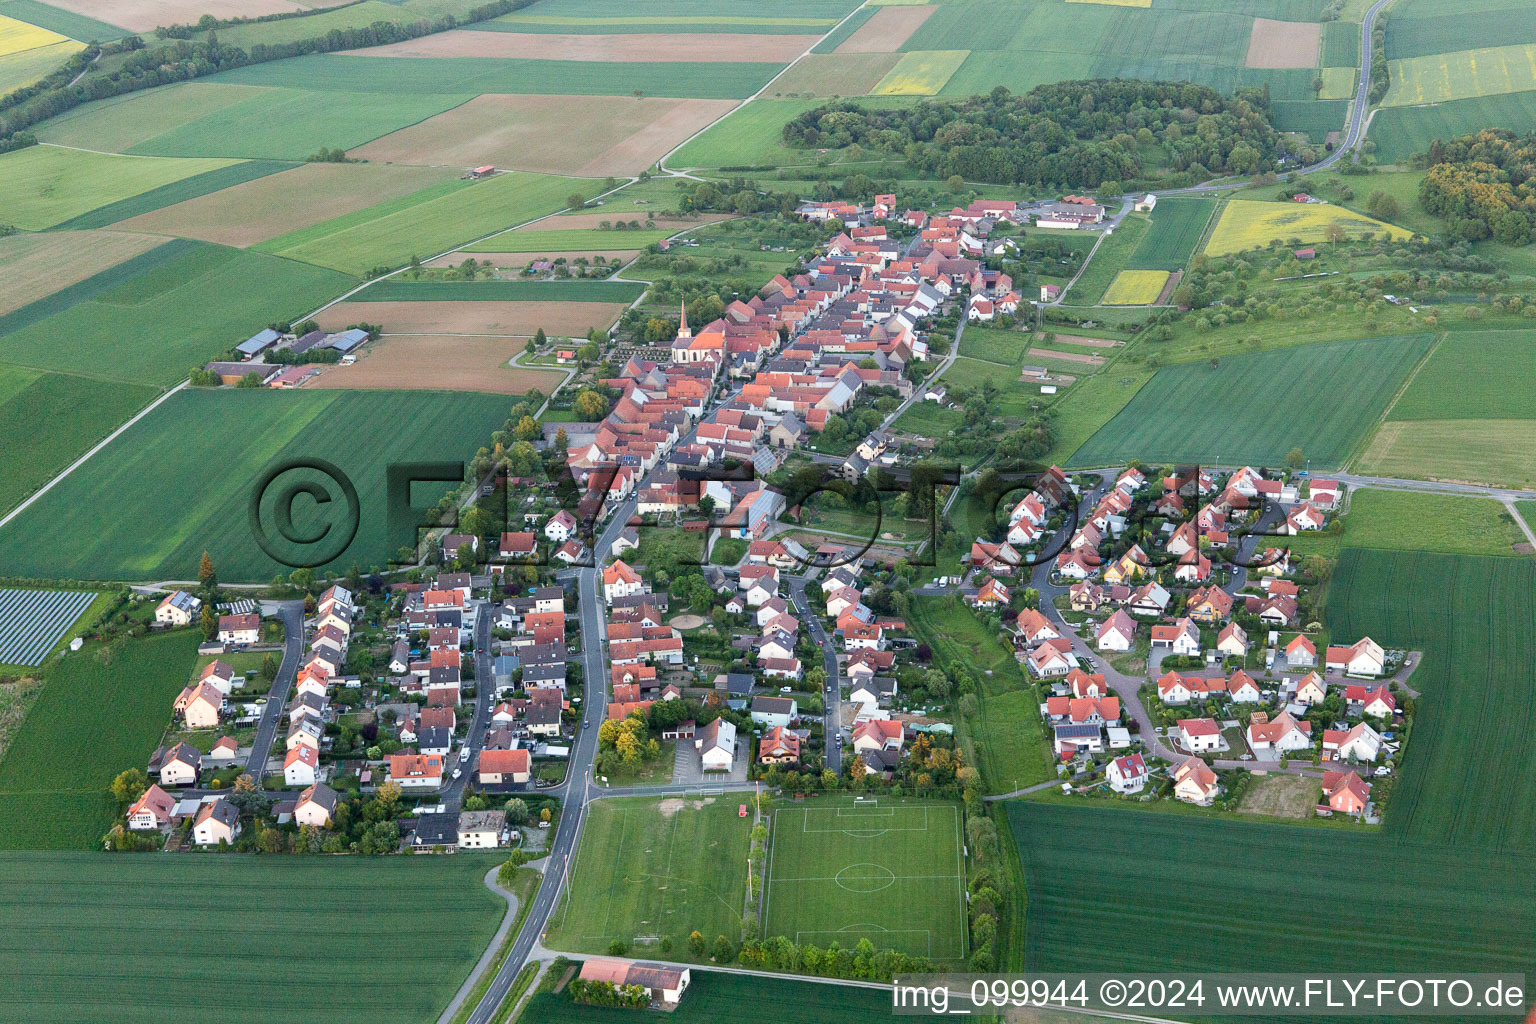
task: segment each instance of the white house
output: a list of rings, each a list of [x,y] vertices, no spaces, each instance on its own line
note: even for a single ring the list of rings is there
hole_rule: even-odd
[[[203,805],[196,817],[192,833],[194,844],[202,846],[212,846],[221,843],[233,843],[241,832],[238,809],[229,801],[222,797]]]
[[[733,764],[737,739],[735,725],[720,717],[699,731],[695,739],[695,748],[701,752],[703,771],[731,771]]]
[[[1156,648],[1167,647],[1171,654],[1182,656],[1195,656],[1201,652],[1199,627],[1187,616],[1172,624],[1162,624],[1151,626],[1151,647]]]
[[[1321,677],[1315,672],[1310,672],[1298,681],[1294,698],[1295,702],[1309,707],[1323,703],[1326,698],[1326,687]]]
[[[1349,646],[1330,646],[1326,649],[1325,668],[1329,671],[1337,671],[1356,676],[1381,676],[1385,670],[1385,654],[1382,648],[1368,637],[1364,637]]]
[[[1310,730],[1311,722],[1299,721],[1283,710],[1271,720],[1266,712],[1253,712],[1247,728],[1247,736],[1249,744],[1255,754],[1270,754],[1278,756],[1290,752],[1310,749],[1312,743]]]
[[[1219,750],[1221,743],[1221,728],[1214,719],[1206,718],[1181,719],[1177,723],[1177,736],[1184,749],[1192,754]]]
[[[753,698],[750,707],[750,716],[753,722],[769,727],[781,726],[786,728],[797,715],[797,702],[791,698],[761,696]]]
[[[576,517],[566,510],[561,510],[546,523],[544,529],[545,535],[556,544],[564,544],[572,536],[578,525]]]
[[[1124,610],[1117,610],[1098,627],[1096,634],[1096,645],[1099,650],[1123,652],[1131,649],[1135,643],[1136,624]]]
[[[1187,683],[1185,679],[1175,671],[1170,671],[1157,680],[1159,698],[1164,705],[1174,706],[1188,704],[1193,696],[1194,692]]]
[[[1191,756],[1177,766],[1170,776],[1174,784],[1174,795],[1179,800],[1201,806],[1209,806],[1214,800],[1220,789],[1217,774],[1199,758]]]
[[[506,830],[506,812],[501,810],[460,811],[457,827],[457,845],[459,849],[492,849],[501,845],[502,837]]]
[[[1366,762],[1375,761],[1379,755],[1383,742],[1381,735],[1368,723],[1360,722],[1348,730],[1325,730],[1323,736],[1323,755],[1338,760],[1356,760]]]
[[[313,747],[303,744],[299,744],[290,749],[285,756],[284,769],[285,783],[290,786],[311,786],[317,781],[318,753]]]
[[[1140,753],[1133,754],[1113,759],[1107,768],[1105,775],[1111,789],[1116,792],[1125,794],[1141,792],[1146,786],[1148,771]]]
[[[318,827],[328,827],[333,820],[339,800],[338,793],[323,783],[316,783],[311,785],[302,792],[296,802],[293,817],[296,824]]]
[[[1227,682],[1227,688],[1229,699],[1235,703],[1258,703],[1262,701],[1262,693],[1255,681],[1245,672],[1238,669]]]
[[[158,785],[152,784],[127,811],[127,825],[130,830],[141,831],[164,828],[170,825],[176,800]]]
[[[178,590],[165,597],[156,608],[155,619],[158,623],[166,624],[176,627],[187,626],[200,614],[201,600],[192,595]]]
[[[201,764],[201,752],[185,743],[180,743],[166,752],[160,763],[159,773],[161,786],[183,786],[196,784]]]
[[[645,592],[645,586],[640,576],[622,560],[618,560],[603,570],[603,592],[605,602],[611,606],[619,599],[634,596]]]
[[[217,623],[217,638],[226,644],[245,645],[253,644],[259,641],[260,617],[255,613],[220,616]]]
[[[1225,657],[1246,657],[1250,645],[1245,631],[1235,622],[1231,622],[1218,633],[1217,650]]]
[[[442,756],[409,753],[390,755],[388,780],[397,784],[404,790],[414,790],[435,789],[440,786],[443,776],[443,761]]]

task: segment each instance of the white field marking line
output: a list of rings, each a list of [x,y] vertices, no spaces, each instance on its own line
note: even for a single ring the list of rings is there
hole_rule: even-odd
[[[964,841],[958,808],[951,807],[955,830],[955,841],[954,850],[957,860],[957,873],[956,878],[958,887],[956,909],[959,920],[959,929],[961,948],[961,958],[965,956],[967,951],[968,931],[966,920],[965,877],[965,869],[963,857]]]
[[[97,453],[158,407],[172,396],[190,385],[190,380],[185,380],[162,394],[42,486],[0,520],[0,527],[4,527],[60,482],[71,474]]]

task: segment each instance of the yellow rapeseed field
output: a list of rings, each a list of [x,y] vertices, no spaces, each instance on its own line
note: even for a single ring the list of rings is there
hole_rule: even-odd
[[[1227,204],[1205,250],[1209,255],[1220,256],[1266,246],[1276,238],[1290,245],[1294,239],[1306,244],[1328,242],[1328,225],[1337,224],[1343,228],[1348,238],[1357,238],[1366,233],[1378,234],[1387,230],[1396,239],[1406,239],[1412,234],[1407,230],[1335,205],[1235,200]]]
[[[897,94],[936,95],[970,55],[970,50],[928,50],[904,53],[897,65],[872,89],[872,94]]]
[[[1170,275],[1168,271],[1154,270],[1126,270],[1118,273],[1102,299],[1102,305],[1148,305],[1157,300]]]
[[[1401,106],[1440,102],[1536,89],[1536,44],[1520,43],[1502,46],[1465,50],[1390,61],[1389,65],[1391,86],[1383,101],[1383,106]]]
[[[0,56],[69,41],[68,37],[21,21],[0,15]]]

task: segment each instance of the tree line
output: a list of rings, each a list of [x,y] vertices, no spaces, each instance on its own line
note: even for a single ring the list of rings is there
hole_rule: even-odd
[[[1415,157],[1415,163],[1428,168],[1418,194],[1427,211],[1448,221],[1453,236],[1473,241],[1490,238],[1509,245],[1528,245],[1536,236],[1536,131],[1521,136],[1507,129],[1490,128],[1447,141],[1434,140],[1426,153]]]

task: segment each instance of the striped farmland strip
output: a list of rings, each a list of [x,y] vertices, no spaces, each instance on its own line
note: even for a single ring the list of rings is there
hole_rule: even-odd
[[[90,592],[9,589],[0,592],[0,664],[35,666],[41,663],[48,653],[96,596]]]

